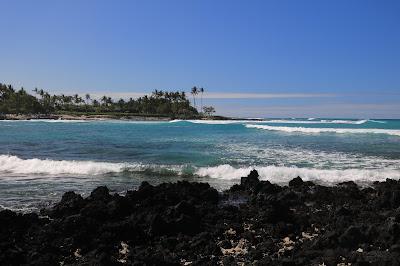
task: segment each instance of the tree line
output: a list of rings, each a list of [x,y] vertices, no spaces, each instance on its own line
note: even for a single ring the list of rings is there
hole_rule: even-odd
[[[89,93],[82,97],[78,94],[72,95],[57,94],[52,95],[42,89],[35,88],[33,91],[35,95],[31,95],[23,88],[16,90],[10,85],[0,83],[0,114],[52,114],[73,112],[74,113],[122,113],[133,114],[156,115],[162,115],[176,117],[195,117],[203,115],[212,115],[215,111],[212,106],[204,107],[201,99],[201,109],[207,111],[207,113],[201,112],[199,113],[196,107],[196,95],[201,91],[197,87],[193,87],[191,93],[193,97],[194,106],[192,106],[189,99],[184,91],[171,91],[154,90],[149,96],[145,95],[136,99],[131,98],[127,100],[121,99],[115,101],[110,97],[104,96],[99,99],[93,99]],[[201,89],[202,94],[205,89]]]

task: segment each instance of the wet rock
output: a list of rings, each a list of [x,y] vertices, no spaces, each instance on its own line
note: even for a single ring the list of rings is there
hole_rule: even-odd
[[[50,209],[45,209],[41,210],[41,213],[45,215],[49,215],[51,217],[60,217],[72,215],[78,213],[80,210],[85,204],[85,202],[81,195],[77,194],[72,191],[70,191],[63,194],[61,201],[52,208]]]
[[[94,190],[92,191],[90,195],[90,199],[97,201],[107,201],[111,199],[111,197],[109,193],[109,189],[108,188],[104,186],[99,186],[101,187],[98,187]]]
[[[246,177],[242,177],[241,180],[241,186],[248,190],[253,190],[258,186],[260,182],[258,177],[259,177],[258,173],[256,170],[252,170],[248,176]]]
[[[303,185],[304,183],[302,179],[299,176],[295,178],[290,181],[289,182],[289,186],[292,187],[299,187]]]

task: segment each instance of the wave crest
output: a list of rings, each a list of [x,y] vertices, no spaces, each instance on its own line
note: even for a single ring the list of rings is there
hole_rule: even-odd
[[[353,181],[359,183],[370,183],[374,181],[383,181],[387,178],[400,179],[400,172],[396,170],[368,169],[347,169],[343,170],[327,169],[316,169],[280,166],[268,166],[236,168],[230,165],[220,165],[213,167],[207,167],[201,168],[196,171],[196,175],[220,179],[233,180],[238,179],[243,176],[247,176],[250,171],[254,169],[258,171],[261,180],[267,180],[273,183],[282,184],[287,184],[292,179],[299,176],[306,181],[315,181],[322,184],[331,185],[346,181]]]
[[[254,125],[250,124],[245,126],[248,128],[254,128],[272,131],[280,131],[292,133],[298,133],[296,132],[316,134],[321,133],[329,133],[350,134],[385,134],[389,135],[400,136],[400,130],[380,129],[362,129],[356,128],[358,129],[352,128],[317,128],[295,127],[274,126],[262,125]]]
[[[35,158],[31,159],[22,159],[16,156],[8,155],[0,155],[0,172],[18,174],[47,174],[51,175],[64,174],[91,175],[95,175],[122,171],[125,167],[125,165],[120,163],[112,163],[88,161],[68,161],[62,160],[60,161],[47,159],[43,160]]]
[[[370,120],[319,120],[319,121],[314,118],[310,119],[305,120],[298,120],[294,119],[290,120],[284,119],[259,120],[253,120],[255,121],[249,120],[173,120],[168,122],[172,123],[187,122],[195,124],[205,124],[218,125],[237,124],[260,123],[264,123],[269,124],[267,123],[280,124],[349,124],[360,125],[369,122],[375,122],[380,123],[380,121]]]
[[[36,158],[30,159],[22,159],[16,156],[10,155],[0,155],[0,174],[25,175],[42,175],[46,176],[67,175],[85,176],[92,175],[101,175],[115,173],[141,173],[145,175],[149,174],[158,174],[163,176],[172,175],[183,175],[190,174],[194,171],[190,167],[171,165],[163,165],[134,163],[116,163],[108,162],[64,160],[60,160],[40,159]]]
[[[22,159],[16,156],[4,155],[0,155],[0,174],[6,177],[8,173],[12,176],[24,175],[25,178],[30,176],[35,179],[38,175],[45,176],[70,175],[84,176],[91,175],[102,175],[112,173],[130,173],[135,172],[147,175],[159,174],[163,176],[189,176],[238,181],[243,176],[247,176],[251,170],[255,169],[259,172],[261,180],[268,180],[273,183],[281,184],[285,184],[295,177],[299,176],[305,180],[318,182],[323,184],[332,185],[340,182],[349,181],[354,181],[360,183],[370,183],[374,181],[383,181],[387,178],[400,179],[400,171],[397,169],[346,169],[342,170],[334,169],[326,169],[304,168],[281,166],[255,166],[241,167],[237,168],[227,164],[209,167],[202,167],[172,166],[117,163],[86,161],[64,161],[33,159]]]

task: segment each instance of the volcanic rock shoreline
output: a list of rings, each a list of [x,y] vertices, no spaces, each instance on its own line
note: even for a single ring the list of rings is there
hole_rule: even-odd
[[[98,187],[86,199],[73,192],[66,192],[59,203],[50,208],[41,210],[40,214],[21,214],[6,210],[0,212],[0,265],[400,265],[400,182],[392,180],[374,183],[371,187],[361,188],[352,182],[341,183],[333,187],[327,187],[304,181],[299,177],[292,180],[288,186],[281,187],[258,179],[258,173],[254,170],[237,185],[232,186],[229,190],[219,193],[207,183],[193,183],[187,182],[165,183],[155,187],[144,181],[138,190],[127,192],[125,196],[115,194],[111,195],[106,187]]]

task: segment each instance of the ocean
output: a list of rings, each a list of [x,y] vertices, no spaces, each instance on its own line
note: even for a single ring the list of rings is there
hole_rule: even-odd
[[[64,192],[73,190],[87,196],[96,186],[107,185],[111,191],[120,193],[137,188],[143,180],[153,184],[183,180],[207,182],[218,189],[223,190],[240,181],[240,176],[246,176],[252,168],[258,170],[261,179],[283,185],[296,176],[325,185],[331,185],[351,180],[365,187],[375,181],[382,181],[387,178],[400,179],[400,120],[372,120],[293,118],[287,119],[268,119],[261,121],[202,121],[198,120],[159,122],[118,121],[76,121],[56,120],[0,121],[0,209],[7,208],[23,212],[36,211],[59,200]]]

